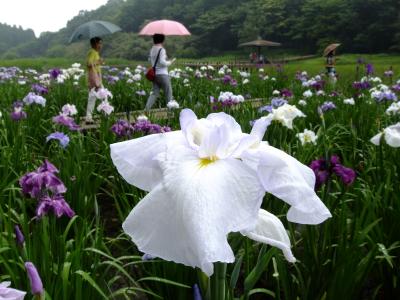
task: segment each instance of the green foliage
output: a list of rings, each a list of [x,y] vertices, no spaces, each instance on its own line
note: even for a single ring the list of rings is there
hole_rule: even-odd
[[[356,170],[357,178],[353,185],[345,186],[334,177],[317,193],[332,213],[333,217],[320,225],[312,226],[289,223],[285,218],[288,206],[271,195],[266,195],[262,207],[277,215],[288,230],[294,254],[298,261],[294,264],[287,263],[278,249],[253,242],[238,233],[229,234],[229,242],[236,256],[235,263],[216,266],[214,278],[210,280],[198,270],[161,259],[142,261],[140,252],[127,236],[122,234],[121,223],[146,193],[126,183],[112,165],[109,144],[120,141],[110,130],[110,126],[120,116],[100,117],[100,127],[97,131],[72,132],[51,122],[64,103],[76,104],[80,116],[84,114],[87,96],[84,75],[75,86],[73,77],[63,82],[50,81],[46,107],[34,105],[24,107],[29,117],[19,122],[12,121],[9,116],[12,101],[23,98],[31,89],[31,83],[37,82],[31,74],[22,70],[20,74],[27,78],[27,85],[19,85],[16,78],[0,82],[1,113],[0,131],[0,280],[12,280],[12,286],[29,292],[29,285],[23,263],[28,259],[36,265],[41,276],[49,299],[191,299],[191,286],[196,283],[200,284],[204,299],[313,299],[395,299],[399,292],[399,273],[400,237],[396,225],[400,217],[399,186],[399,150],[384,144],[378,147],[370,143],[369,139],[385,127],[399,121],[399,115],[389,116],[384,113],[390,103],[372,103],[368,91],[361,91],[364,97],[357,97],[354,107],[343,104],[343,98],[354,97],[355,91],[350,84],[365,71],[356,69],[358,55],[342,55],[336,67],[340,76],[335,87],[325,86],[326,95],[309,97],[306,107],[300,107],[307,117],[294,120],[294,130],[289,130],[274,122],[268,129],[264,140],[289,153],[305,164],[327,154],[338,154],[345,166]],[[221,80],[209,80],[219,78],[218,70],[207,70],[209,77],[195,78],[191,71],[180,78],[172,78],[174,96],[182,107],[192,108],[202,118],[213,111],[209,103],[209,95],[217,96],[221,90],[264,98],[261,103],[269,105],[273,90],[288,88],[294,93],[289,103],[297,104],[306,88],[294,78],[295,72],[306,70],[310,76],[319,74],[324,65],[321,58],[285,64],[281,74],[269,65],[263,69],[271,78],[262,81],[256,69],[250,70],[250,82],[244,85],[235,67],[231,75],[239,82],[237,86],[225,85]],[[18,182],[19,177],[39,166],[45,157],[60,169],[59,176],[67,187],[66,199],[77,214],[73,219],[48,215],[39,220],[35,218],[36,200],[23,197]],[[146,97],[136,95],[137,90],[150,91],[150,84],[143,79],[129,83],[123,76],[116,84],[104,82],[114,96],[110,101],[117,112],[143,108]],[[68,67],[75,59],[42,59],[0,61],[1,66],[17,65],[23,69],[35,67],[40,73],[47,73],[49,67]],[[383,71],[394,65],[395,81],[399,75],[400,56],[381,55],[363,56],[366,61],[374,64],[376,75],[381,77],[384,84],[391,86],[392,78],[382,77]],[[223,109],[237,120],[245,133],[250,131],[249,122],[263,115],[248,103]],[[319,136],[316,145],[301,145],[295,135],[306,128],[315,130]],[[53,131],[62,131],[68,134],[71,140],[67,148],[63,149],[54,141],[45,143],[46,136]],[[170,112],[168,120],[152,120],[179,130],[179,112]],[[325,113],[323,120],[317,113],[317,108],[323,101],[334,101],[338,108]],[[117,75],[128,66],[134,71],[133,61],[111,60],[107,62],[121,66],[115,71],[108,70],[110,75]],[[12,227],[19,223],[25,236],[25,246],[16,245]],[[122,43],[130,38],[130,34],[122,33],[116,37]],[[209,58],[209,61],[229,61],[231,56]],[[86,45],[78,43],[74,45],[78,54]],[[338,97],[328,96],[333,89],[339,93]],[[184,86],[183,79],[188,79],[190,87]]]
[[[8,49],[19,45],[28,42],[35,40],[35,36],[33,30],[29,29],[25,30],[22,29],[21,26],[18,27],[0,23],[0,53],[4,52]]]
[[[342,42],[341,51],[347,52],[368,53],[395,51],[400,49],[400,34],[398,29],[400,25],[400,2],[396,0],[269,0],[220,0],[216,1],[200,0],[193,1],[181,0],[150,0],[146,1],[134,0],[113,0],[93,11],[82,11],[68,22],[66,27],[55,33],[43,33],[36,39],[32,31],[0,24],[0,53],[2,58],[8,58],[49,56],[82,57],[86,51],[82,46],[79,52],[75,44],[67,45],[68,39],[76,27],[88,21],[99,19],[116,23],[123,29],[123,33],[116,34],[105,38],[104,56],[139,60],[147,57],[149,39],[135,35],[143,25],[150,21],[158,19],[173,19],[184,23],[193,34],[190,38],[176,39],[172,54],[182,57],[192,57],[216,55],[237,49],[239,43],[252,40],[258,37],[282,43],[285,47],[310,53],[321,52],[326,45],[333,42]]]

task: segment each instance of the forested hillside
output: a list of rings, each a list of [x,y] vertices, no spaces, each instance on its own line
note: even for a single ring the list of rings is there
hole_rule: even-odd
[[[400,1],[394,0],[246,0],[110,0],[107,4],[94,11],[82,11],[68,22],[67,27],[56,33],[44,33],[38,39],[26,38],[26,43],[9,44],[7,52],[1,48],[4,58],[44,56],[55,57],[59,56],[82,57],[88,45],[81,43],[65,46],[68,38],[76,27],[89,20],[99,19],[114,22],[122,28],[123,32],[107,37],[104,51],[106,56],[140,59],[145,57],[150,43],[149,38],[138,37],[136,34],[147,21],[158,19],[173,19],[184,23],[194,35],[188,38],[175,38],[168,44],[172,51],[181,56],[201,56],[218,54],[237,49],[238,43],[254,39],[260,37],[282,43],[285,47],[313,54],[330,42],[342,42],[341,51],[365,53],[400,51]],[[3,27],[0,27],[0,36],[3,36]],[[0,46],[5,47],[2,39]]]
[[[0,53],[4,53],[6,51],[11,48],[30,41],[35,41],[35,36],[33,30],[29,29],[24,31],[21,27],[14,26],[10,26],[6,24],[0,23]]]

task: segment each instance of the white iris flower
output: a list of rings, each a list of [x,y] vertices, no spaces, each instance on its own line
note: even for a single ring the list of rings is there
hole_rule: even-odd
[[[312,170],[284,152],[262,141],[265,131],[271,120],[267,118],[262,118],[256,121],[250,134],[243,133],[240,126],[234,118],[224,113],[214,113],[203,119],[198,119],[192,110],[184,109],[180,115],[181,130],[147,136],[111,145],[111,157],[119,172],[128,183],[149,192],[130,213],[122,226],[125,232],[129,235],[140,251],[163,259],[199,268],[208,275],[213,274],[213,262],[233,263],[235,256],[227,240],[227,235],[231,232],[239,232],[254,240],[280,248],[288,261],[295,262],[289,238],[283,225],[277,217],[260,208],[266,191],[287,202],[291,206],[286,217],[289,221],[304,224],[320,224],[332,215],[314,192],[315,176]]]
[[[370,139],[371,142],[376,145],[380,145],[381,139],[382,141],[382,136],[383,136],[386,143],[390,146],[395,148],[400,147],[400,122],[399,122],[384,129],[383,132],[379,133]]]

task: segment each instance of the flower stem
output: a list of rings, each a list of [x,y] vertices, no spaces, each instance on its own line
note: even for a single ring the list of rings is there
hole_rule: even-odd
[[[226,270],[227,266],[226,263],[215,263],[214,266],[214,272],[215,272],[212,278],[212,299],[215,300],[225,300],[225,291],[226,287],[225,284],[226,274]]]

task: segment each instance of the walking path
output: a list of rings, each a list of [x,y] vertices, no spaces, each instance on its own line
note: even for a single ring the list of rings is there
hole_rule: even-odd
[[[236,61],[224,62],[183,62],[179,63],[189,67],[196,68],[206,65],[210,65],[216,68],[223,67],[221,66],[226,65],[230,68],[234,67],[237,68],[254,68],[258,66],[258,64],[256,63],[250,63],[247,61],[238,61],[234,60]],[[299,56],[277,59],[272,60],[268,63],[264,64],[265,66],[281,64],[286,63],[293,61],[297,61],[302,60],[318,57],[317,55],[307,55],[303,56]]]
[[[151,118],[149,119],[156,120],[163,120],[167,119],[172,116],[170,115],[171,111],[167,108],[159,108],[157,109],[152,109],[147,113],[143,110],[139,110],[130,112],[129,117],[129,121],[131,122],[136,119],[137,116],[145,114]],[[80,120],[80,127],[84,130],[91,130],[96,129],[100,127],[100,122],[99,118],[94,117],[94,124],[86,124],[84,116]],[[251,106],[255,108],[261,107],[265,98],[257,98],[245,100],[245,103],[251,103]],[[121,112],[115,114],[119,119],[128,120],[127,114],[125,112]]]

